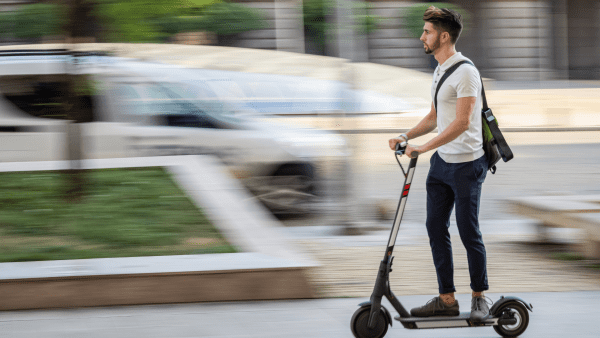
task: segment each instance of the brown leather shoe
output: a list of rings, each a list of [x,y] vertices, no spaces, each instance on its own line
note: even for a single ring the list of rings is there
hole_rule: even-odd
[[[434,298],[427,302],[427,304],[421,307],[411,309],[411,315],[415,317],[420,317],[443,316],[457,316],[460,314],[458,301],[454,300],[456,301],[451,305],[447,305],[439,296]]]

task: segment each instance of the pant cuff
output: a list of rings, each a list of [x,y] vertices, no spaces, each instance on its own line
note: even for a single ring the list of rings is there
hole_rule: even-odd
[[[456,292],[456,289],[454,288],[449,288],[445,289],[439,289],[439,293],[441,294],[452,293]]]
[[[487,286],[483,286],[485,287],[472,287],[472,291],[475,292],[481,292],[489,290],[489,287]]]

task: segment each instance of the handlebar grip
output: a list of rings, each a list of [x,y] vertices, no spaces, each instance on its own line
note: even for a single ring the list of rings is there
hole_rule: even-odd
[[[401,150],[401,149],[406,147],[407,146],[407,142],[405,141],[397,143],[396,144],[395,149],[396,151]]]
[[[419,154],[417,151],[413,151],[411,154],[411,158],[417,158]]]
[[[404,140],[403,142],[397,143],[396,142],[395,151],[396,154],[401,156],[404,155],[404,154],[407,144]]]

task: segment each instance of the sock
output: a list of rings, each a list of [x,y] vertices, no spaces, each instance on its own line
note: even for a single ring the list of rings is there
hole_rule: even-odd
[[[483,291],[481,292],[474,292],[473,290],[472,295],[473,298],[478,297],[484,297],[484,293]]]

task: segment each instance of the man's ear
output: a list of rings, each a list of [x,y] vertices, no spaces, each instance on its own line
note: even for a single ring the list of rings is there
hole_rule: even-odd
[[[449,33],[444,31],[444,32],[441,33],[441,38],[442,42],[446,42],[450,40],[450,36]]]

